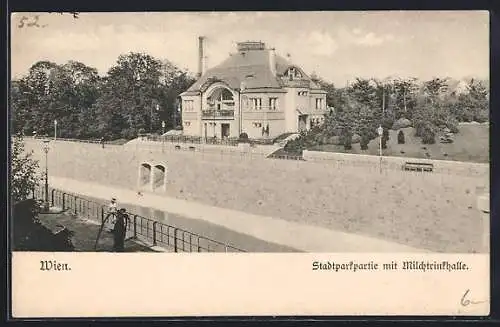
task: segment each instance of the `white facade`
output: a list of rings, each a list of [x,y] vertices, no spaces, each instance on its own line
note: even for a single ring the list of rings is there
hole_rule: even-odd
[[[240,52],[231,56],[226,62],[203,75],[189,90],[181,94],[183,134],[211,138],[236,138],[242,133],[247,133],[250,138],[273,138],[287,132],[298,132],[303,129],[310,129],[314,123],[322,121],[327,110],[326,103],[326,92],[320,89],[300,68],[285,61],[274,54],[274,50],[265,49],[252,42],[252,48],[246,48],[242,42],[239,46]]]

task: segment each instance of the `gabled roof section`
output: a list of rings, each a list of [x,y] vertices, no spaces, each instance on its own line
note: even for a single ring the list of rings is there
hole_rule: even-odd
[[[253,50],[233,54],[216,67],[210,69],[197,81],[187,91],[199,91],[210,79],[214,79],[225,81],[232,89],[240,89],[241,82],[244,82],[246,88],[281,88],[282,86],[278,80],[272,73],[269,60],[269,50]]]
[[[223,82],[233,89],[238,90],[244,85],[244,89],[249,91],[254,90],[279,90],[283,88],[284,84],[281,77],[290,66],[298,67],[279,55],[275,54],[273,49],[265,49],[261,46],[253,48],[239,47],[239,52],[231,54],[228,58],[218,65],[210,69],[187,90],[183,95],[193,95],[203,91],[206,87],[214,81]],[[311,84],[311,89],[319,89],[321,88],[304,73],[305,79],[309,80]],[[275,64],[275,74],[270,63],[274,60]],[[269,58],[272,55],[274,59]]]

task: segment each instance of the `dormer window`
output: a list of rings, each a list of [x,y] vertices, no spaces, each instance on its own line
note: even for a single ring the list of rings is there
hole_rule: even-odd
[[[295,79],[301,79],[302,77],[302,75],[299,70],[294,67],[291,67],[286,71],[285,76],[291,81]]]

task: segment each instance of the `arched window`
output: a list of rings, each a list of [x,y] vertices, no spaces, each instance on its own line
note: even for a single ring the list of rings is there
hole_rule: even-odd
[[[213,90],[212,94],[208,97],[207,101],[210,109],[221,110],[234,110],[234,105],[235,103],[233,94],[228,88],[220,87]]]

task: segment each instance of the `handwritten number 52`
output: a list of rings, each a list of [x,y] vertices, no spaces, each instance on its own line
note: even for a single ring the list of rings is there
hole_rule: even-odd
[[[33,17],[33,22],[28,22],[26,25],[28,27],[37,26],[35,27],[40,27],[39,23],[38,25],[39,16],[37,15]],[[26,23],[29,19],[28,17],[24,16],[22,16],[19,23],[18,28],[22,28],[25,26],[25,21]]]

